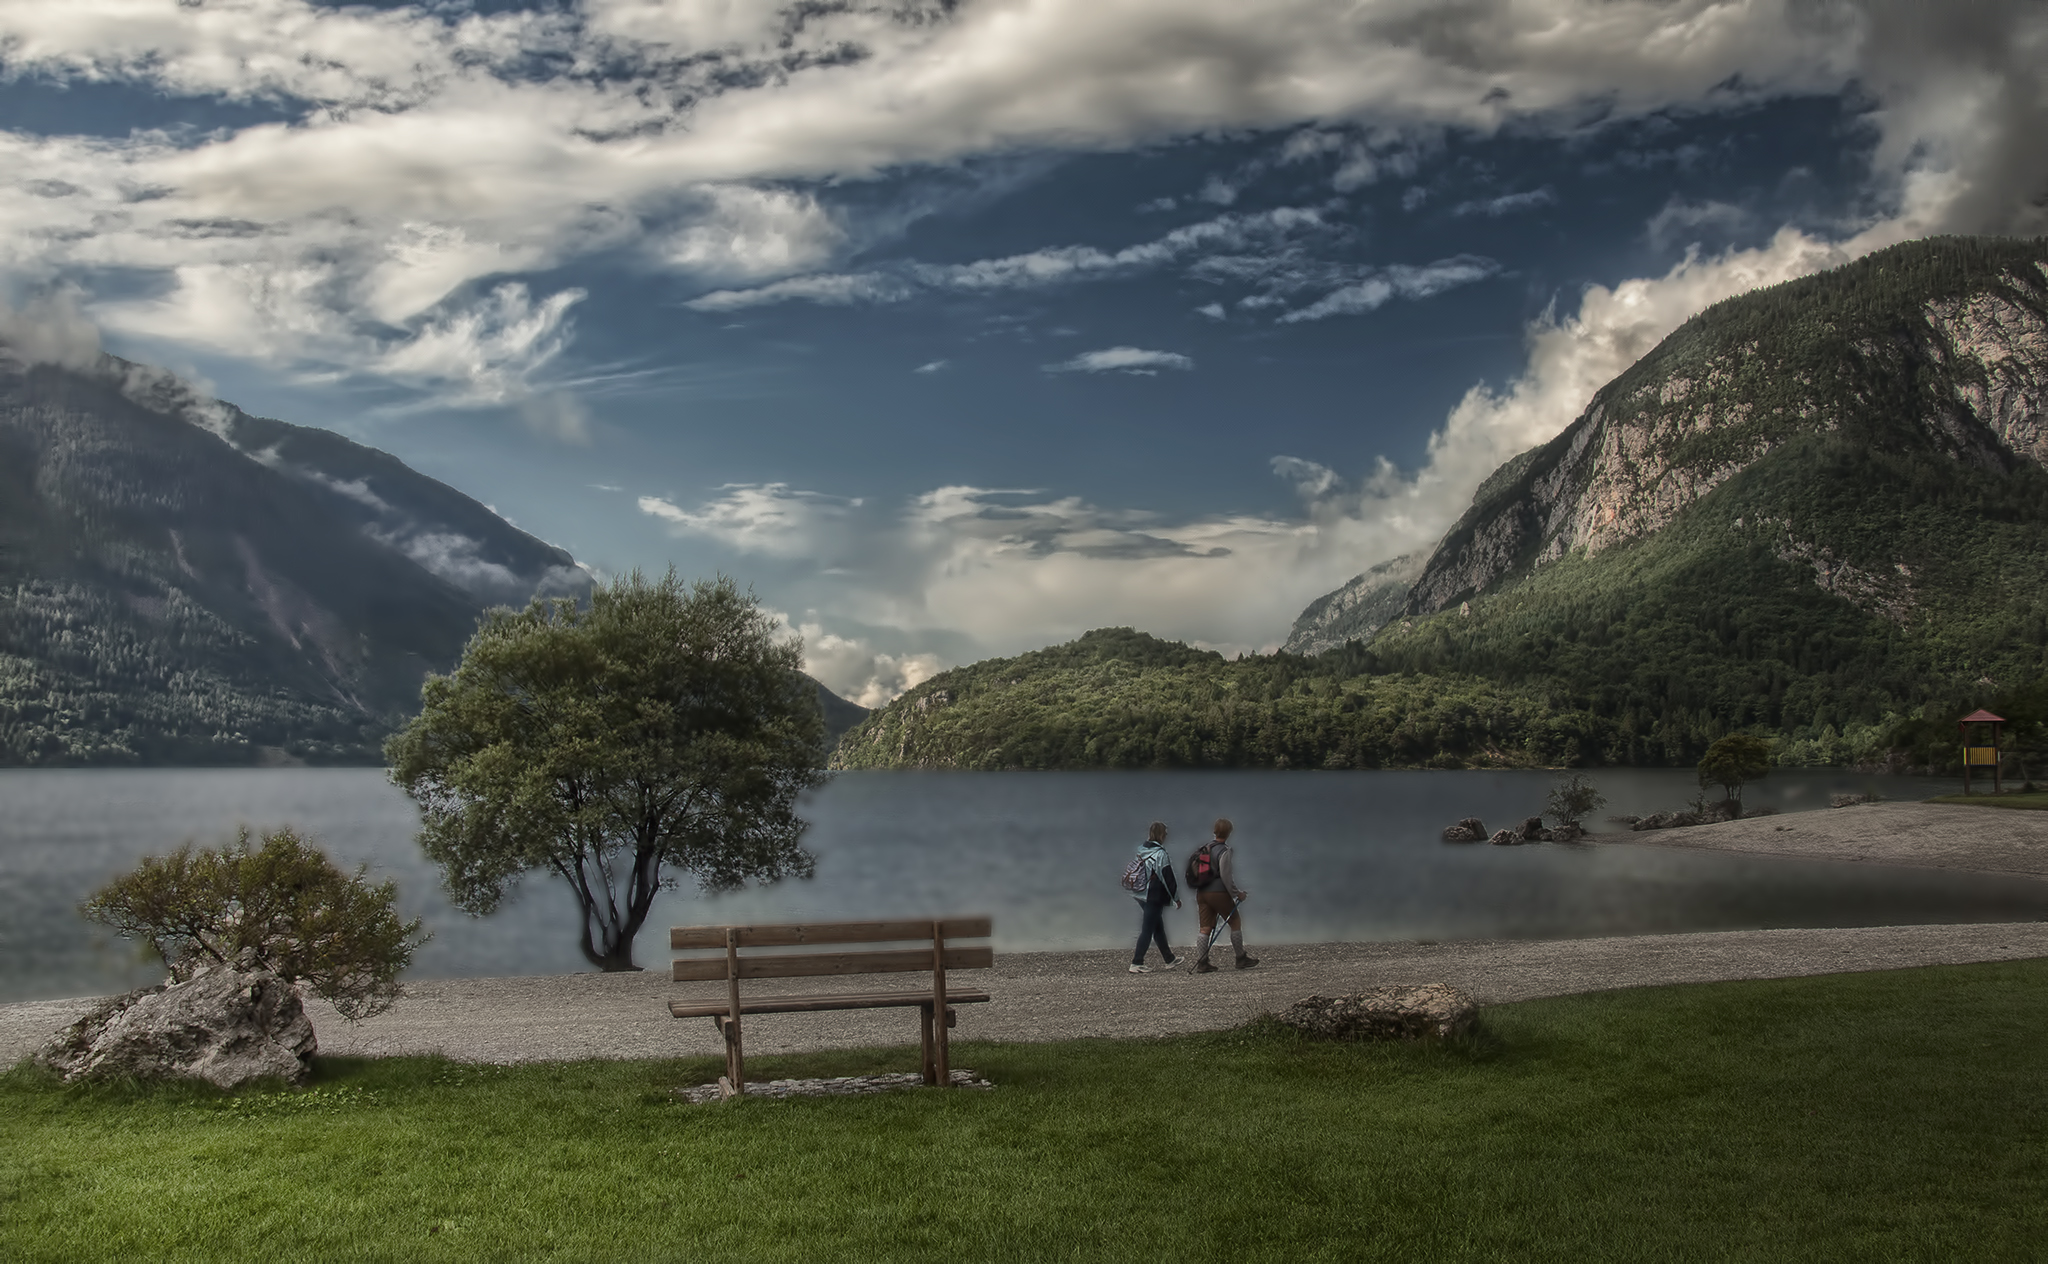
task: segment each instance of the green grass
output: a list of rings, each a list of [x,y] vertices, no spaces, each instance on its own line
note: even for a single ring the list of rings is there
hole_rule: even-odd
[[[61,1088],[23,1069],[0,1079],[0,1256],[8,1259],[1129,1260],[2041,1259],[2048,1226],[2048,961],[1592,994],[1488,1009],[1481,1039],[1439,1046],[1382,1047],[1312,1043],[1270,1024],[1206,1036],[1032,1045],[961,1043],[957,1061],[994,1077],[993,1093],[920,1091],[870,1098],[676,1105],[668,1089],[714,1077],[713,1059],[471,1067],[434,1059],[325,1060],[312,1090],[227,1096],[181,1088]],[[750,1059],[760,1077],[902,1068],[915,1056],[896,1051]]]
[[[1958,804],[2027,810],[2048,810],[2048,792],[2023,793],[2015,791],[1997,795],[1986,792],[1931,797],[1926,802],[1940,804]]]

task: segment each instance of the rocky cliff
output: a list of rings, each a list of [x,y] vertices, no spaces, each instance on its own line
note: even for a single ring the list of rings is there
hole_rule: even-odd
[[[1297,619],[1283,648],[1286,653],[1314,656],[1352,640],[1364,640],[1405,609],[1412,586],[1421,573],[1425,554],[1406,554],[1374,566],[1309,605]]]
[[[1407,597],[1405,614],[1426,615],[1447,609],[1575,552],[1591,557],[1663,529],[1730,479],[1764,460],[1797,435],[1831,435],[1884,450],[1993,470],[2048,463],[2048,242],[1944,240],[1909,243],[1826,274],[1724,302],[1703,312],[1595,396],[1586,412],[1553,441],[1509,463],[1481,489],[1470,509],[1436,548]],[[1755,528],[1777,532],[1779,552],[1812,563],[1818,584],[1896,611],[1911,603],[1911,563],[1901,557],[1839,559],[1830,543],[1807,537],[1792,513]]]
[[[1831,272],[1725,301],[1695,317],[1593,398],[1586,412],[1553,441],[1510,460],[1478,489],[1468,510],[1421,565],[1404,558],[1381,564],[1303,610],[1285,648],[1315,654],[1373,633],[1398,616],[1426,617],[1501,590],[1570,555],[1590,559],[1663,530],[1740,473],[1765,465],[1794,438],[1824,436],[1888,453],[1994,471],[2048,464],[2048,241],[1946,238],[1907,243]],[[1740,521],[1778,557],[1808,569],[1814,586],[1899,624],[1918,603],[1913,559],[1857,542],[1820,539],[1799,509],[1800,491],[1787,490],[1778,507]]]

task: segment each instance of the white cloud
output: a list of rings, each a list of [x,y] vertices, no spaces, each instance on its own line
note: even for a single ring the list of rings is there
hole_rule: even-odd
[[[1556,200],[1554,192],[1547,187],[1503,195],[1488,199],[1469,200],[1456,205],[1450,213],[1457,217],[1477,215],[1496,218],[1535,209],[1554,204]]]
[[[846,500],[793,489],[782,483],[727,485],[721,498],[689,511],[668,499],[654,496],[639,496],[637,503],[641,511],[667,523],[679,533],[692,533],[712,538],[736,550],[785,557],[823,558],[832,551],[830,546],[850,512],[861,507],[861,500]]]
[[[156,313],[129,300],[91,314],[149,325],[156,336],[310,371],[393,373],[476,401],[526,379],[518,367],[490,368],[483,381],[406,376],[403,366],[437,354],[439,329],[508,280],[625,247],[723,285],[815,270],[859,242],[808,191],[813,185],[1021,151],[1107,151],[1196,135],[1300,127],[1297,161],[1334,161],[1337,188],[1412,170],[1414,154],[1447,134],[1556,133],[1656,111],[1731,108],[1789,94],[1860,90],[1874,105],[1873,205],[1923,231],[2039,232],[2046,226],[2048,10],[2033,0],[1954,5],[1812,4],[1791,0],[1481,0],[1444,7],[1403,0],[972,0],[877,6],[739,4],[726,0],[587,0],[580,6],[483,15],[461,5],[339,6],[300,0],[70,0],[0,6],[0,56],[7,76],[128,84],[167,94],[279,103],[292,120],[189,133],[47,138],[0,132],[0,268],[16,287],[154,277],[172,291]],[[869,302],[934,282],[921,276],[751,292],[732,287],[698,301],[708,311],[797,297]],[[953,287],[1041,284],[1104,266],[1094,255],[1072,253],[939,277]],[[417,353],[393,354],[408,333],[425,339]]]
[[[1083,353],[1067,361],[1043,366],[1047,372],[1080,372],[1095,373],[1112,371],[1139,374],[1154,374],[1160,369],[1191,370],[1195,365],[1191,357],[1176,353],[1119,346],[1111,348]]]
[[[898,302],[912,297],[916,289],[899,278],[879,273],[847,275],[819,275],[791,278],[753,289],[714,291],[687,302],[683,305],[697,311],[721,312],[796,300],[832,305],[847,305],[863,302]]]
[[[1501,270],[1495,261],[1474,256],[1460,256],[1417,267],[1398,265],[1374,271],[1364,279],[1330,292],[1317,302],[1289,312],[1279,318],[1280,323],[1294,323],[1373,311],[1395,297],[1418,299],[1491,277]],[[1278,296],[1268,294],[1266,306]]]
[[[24,365],[51,364],[77,369],[94,367],[102,354],[98,329],[81,311],[77,289],[66,287],[33,295],[16,307],[0,295],[0,359],[11,359]]]
[[[949,361],[942,359],[931,361],[919,366],[913,370],[914,373],[928,375],[936,374],[948,367]]]
[[[1226,319],[1225,309],[1220,302],[1211,302],[1195,309],[1196,312],[1210,319],[1220,321]]]

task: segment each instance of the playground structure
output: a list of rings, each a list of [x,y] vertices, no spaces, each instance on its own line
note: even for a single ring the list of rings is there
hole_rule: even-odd
[[[2002,793],[2000,735],[2001,727],[2006,720],[1982,708],[1958,721],[1962,740],[1963,768],[1963,794],[1970,794],[1972,767],[1989,765],[1993,774],[1994,794]],[[1984,744],[1984,732],[1989,729],[1989,744]],[[1977,744],[1971,743],[1974,735]]]

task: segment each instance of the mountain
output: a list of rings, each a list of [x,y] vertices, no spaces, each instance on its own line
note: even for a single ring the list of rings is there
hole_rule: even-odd
[[[379,452],[326,432],[255,417],[197,394],[167,373],[107,356],[85,365],[26,364],[0,350],[0,763],[376,761],[383,733],[414,707],[423,674],[452,666],[483,608],[540,593],[586,594],[589,581],[567,553],[521,532],[475,501]]]
[[[1614,724],[1611,757],[1632,762],[1682,762],[1715,734],[1737,728],[1772,729],[1819,758],[1845,758],[1848,746],[1872,746],[1903,717],[2024,685],[2048,670],[2048,239],[1936,239],[1903,244],[1830,272],[1728,300],[1702,312],[1596,395],[1585,413],[1551,442],[1512,459],[1490,478],[1424,565],[1399,614],[1368,642],[1377,670],[1461,674],[1558,690]]]
[[[1693,763],[1715,738],[1737,729],[1777,735],[1782,763],[1869,763],[1903,747],[1941,759],[1956,715],[1988,702],[2006,715],[2048,703],[2048,240],[1938,238],[1898,246],[1833,271],[1728,300],[1702,312],[1603,389],[1560,436],[1507,462],[1479,488],[1468,511],[1423,562],[1396,558],[1303,610],[1283,654],[1231,662],[1126,633],[1098,632],[1066,646],[955,670],[924,683],[847,733],[836,758],[845,767],[1422,766]]]
[[[1315,655],[1353,641],[1368,638],[1390,619],[1404,612],[1411,590],[1428,557],[1422,554],[1406,554],[1369,568],[1338,589],[1312,602],[1297,619],[1282,649],[1291,654]]]

